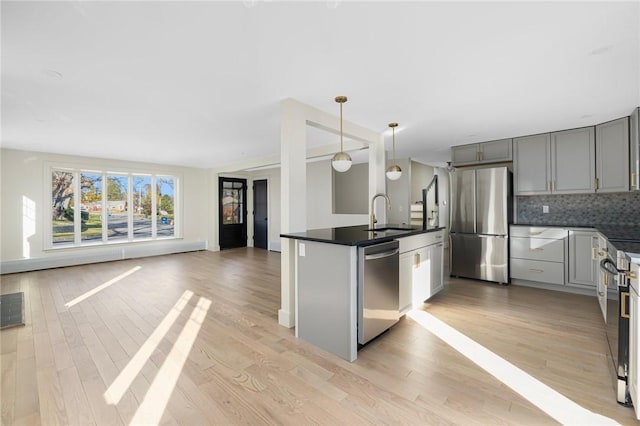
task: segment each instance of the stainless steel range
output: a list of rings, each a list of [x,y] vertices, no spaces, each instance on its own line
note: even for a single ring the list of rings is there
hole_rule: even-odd
[[[599,283],[599,288],[604,283],[604,290],[606,294],[608,288],[615,287],[614,291],[607,292],[609,297],[605,294],[606,301],[606,307],[601,305],[606,324],[606,331],[609,350],[608,356],[613,372],[613,377],[615,381],[616,397],[618,403],[625,405],[631,405],[628,386],[629,364],[629,325],[630,321],[629,278],[630,262],[624,251],[615,248],[616,240],[608,240],[607,247],[602,250],[603,257],[600,263],[601,275],[603,283]]]

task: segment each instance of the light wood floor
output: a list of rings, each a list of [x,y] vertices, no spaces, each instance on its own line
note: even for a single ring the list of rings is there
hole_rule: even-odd
[[[524,425],[557,424],[555,420],[408,317],[360,351],[356,363],[347,362],[295,338],[292,330],[278,326],[280,254],[256,249],[239,249],[222,252],[199,252],[7,275],[2,276],[1,293],[25,292],[27,326],[1,331],[2,399],[2,425],[35,424],[110,425],[157,419],[164,424],[455,424],[470,425],[505,424]],[[616,405],[605,354],[604,330],[595,298],[513,286],[508,287],[452,278],[447,289],[424,305],[423,309],[583,407],[624,424],[635,424],[631,409]],[[105,392],[119,380],[125,383],[115,405],[105,403]],[[69,308],[65,305],[105,282],[111,285]],[[175,307],[187,290],[194,293],[182,311]],[[193,318],[198,312],[207,313],[203,321]],[[120,371],[133,371],[128,378]],[[157,335],[164,326],[167,335]],[[202,327],[194,334],[194,325]]]

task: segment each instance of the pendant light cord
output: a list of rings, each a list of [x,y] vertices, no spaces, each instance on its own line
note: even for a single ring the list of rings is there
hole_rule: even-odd
[[[343,111],[342,113],[343,107],[343,103],[340,103],[340,136],[341,148],[341,152],[344,152],[343,147]]]
[[[396,163],[395,150],[395,127],[392,127],[392,131],[393,149],[393,160],[394,164]]]

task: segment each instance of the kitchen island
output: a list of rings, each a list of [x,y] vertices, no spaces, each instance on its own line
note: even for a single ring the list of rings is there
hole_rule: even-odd
[[[415,251],[417,259],[421,259],[418,252],[424,252],[425,247],[434,246],[433,250],[440,253],[433,265],[429,264],[429,268],[440,272],[427,274],[413,274],[413,269],[420,268],[420,262],[399,265],[399,294],[389,295],[399,298],[396,315],[407,304],[403,302],[407,295],[418,294],[429,295],[429,291],[414,291],[413,287],[430,288],[432,275],[442,277],[442,256],[444,233],[443,228],[424,229],[405,225],[386,224],[377,226],[374,232],[366,225],[308,230],[300,233],[282,234],[281,238],[295,239],[295,332],[298,337],[350,361],[357,359],[358,344],[359,308],[362,309],[358,288],[359,278],[362,274],[362,262],[359,258],[365,248],[398,240],[400,252],[407,253],[410,259]],[[426,266],[427,259],[423,254],[422,261]]]

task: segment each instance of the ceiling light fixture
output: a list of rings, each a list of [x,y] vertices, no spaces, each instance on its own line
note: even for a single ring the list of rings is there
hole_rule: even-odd
[[[386,175],[389,180],[396,180],[400,178],[402,174],[401,168],[396,164],[395,151],[395,129],[398,125],[398,123],[390,123],[389,126],[392,130],[393,144],[393,164],[387,168]]]
[[[347,100],[347,96],[337,96],[335,99],[336,102],[340,104],[340,151],[333,156],[332,161],[332,167],[338,172],[345,172],[350,169],[352,164],[352,160],[350,156],[344,151],[343,146],[343,127],[342,110],[342,106]]]

